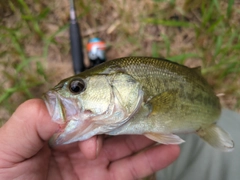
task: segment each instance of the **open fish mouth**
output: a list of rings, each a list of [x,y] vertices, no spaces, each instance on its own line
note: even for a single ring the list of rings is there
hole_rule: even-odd
[[[49,142],[50,146],[54,147],[58,145],[65,144],[75,136],[75,133],[82,133],[80,132],[75,130],[80,127],[81,127],[83,132],[84,128],[90,124],[83,123],[82,118],[80,115],[81,109],[80,105],[73,100],[75,99],[69,99],[63,98],[58,94],[53,91],[50,91],[46,93],[42,97],[45,103],[49,113],[53,121],[59,125],[59,129],[51,138]]]
[[[52,119],[52,121],[53,121],[59,124],[64,124],[66,122],[65,118],[66,119],[65,115],[64,110],[62,107],[61,102],[57,95],[51,91],[48,92],[43,95],[43,98],[49,113]]]
[[[56,122],[58,124],[62,125],[67,123],[73,117],[77,115],[80,109],[77,109],[77,108],[73,100],[69,100],[65,98],[60,98],[62,97],[52,91],[49,91],[43,95],[43,99],[45,103],[49,113],[52,119],[52,121]]]

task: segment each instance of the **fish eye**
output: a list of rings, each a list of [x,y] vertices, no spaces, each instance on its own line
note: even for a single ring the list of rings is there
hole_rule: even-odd
[[[81,79],[74,79],[76,80],[72,80],[69,84],[69,90],[74,94],[78,94],[84,91],[85,89],[85,84],[83,80]]]

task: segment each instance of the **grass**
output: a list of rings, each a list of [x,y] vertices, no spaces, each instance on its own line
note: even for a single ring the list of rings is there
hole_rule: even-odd
[[[97,0],[91,3],[86,0],[78,0],[76,6],[85,46],[89,38],[97,36],[105,40],[109,47],[107,54],[108,59],[132,55],[162,57],[190,66],[202,66],[202,73],[214,88],[216,93],[222,93],[226,94],[221,99],[222,106],[238,111],[240,110],[240,78],[240,47],[238,21],[240,16],[239,5],[232,0],[193,1],[187,0],[183,3],[172,0],[165,1],[161,0],[131,1],[118,0],[112,1],[101,1]],[[0,72],[1,77],[0,82],[0,122],[4,122],[20,103],[30,98],[41,97],[42,93],[62,79],[73,74],[71,66],[70,50],[68,36],[68,11],[69,5],[67,0],[49,2],[45,0],[11,0],[0,2]]]

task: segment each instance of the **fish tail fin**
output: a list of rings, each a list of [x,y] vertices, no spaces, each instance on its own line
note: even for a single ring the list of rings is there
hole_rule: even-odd
[[[233,150],[234,148],[234,143],[232,139],[228,133],[221,128],[215,124],[212,124],[212,125],[204,129],[201,129],[197,131],[197,133],[201,138],[207,142],[212,146],[222,151],[229,152]]]

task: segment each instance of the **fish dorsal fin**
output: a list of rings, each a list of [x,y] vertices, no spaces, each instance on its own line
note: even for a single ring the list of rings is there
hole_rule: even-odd
[[[166,113],[172,109],[174,105],[176,98],[177,91],[175,90],[169,90],[171,91],[167,91],[155,96],[146,103],[146,105],[151,109],[151,113],[150,111],[149,116],[154,115],[160,113]]]
[[[201,66],[196,67],[192,68],[197,74],[201,75]]]

